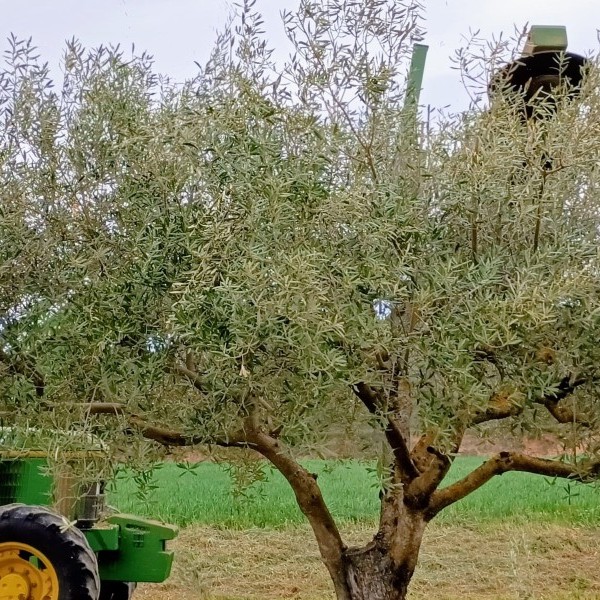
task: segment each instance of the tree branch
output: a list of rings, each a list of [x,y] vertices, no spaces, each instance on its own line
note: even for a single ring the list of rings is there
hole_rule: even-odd
[[[581,378],[573,380],[567,376],[560,381],[557,392],[543,396],[539,401],[559,423],[576,423],[586,427],[591,427],[590,422],[582,416],[576,414],[571,407],[562,405],[561,402],[573,394],[577,388],[589,382],[587,378]]]
[[[467,496],[482,486],[495,476],[510,471],[520,471],[552,477],[568,478],[574,481],[587,482],[600,477],[600,460],[570,464],[555,460],[545,459],[512,452],[501,452],[484,463],[461,480],[438,491],[432,495],[428,511],[429,518],[433,517],[444,508]]]
[[[451,465],[451,457],[441,452],[435,448],[435,433],[430,431],[423,434],[414,446],[410,455],[419,472],[419,476],[410,483],[405,492],[408,501],[415,505],[421,506],[427,503],[430,497],[447,473]],[[462,439],[462,432],[457,437],[455,448],[457,450]]]
[[[524,410],[524,406],[517,404],[505,398],[503,402],[498,401],[498,398],[495,394],[490,401],[489,406],[484,410],[479,410],[471,417],[469,426],[477,425],[486,422],[494,420],[500,420],[521,414]]]
[[[143,437],[154,441],[166,446],[186,446],[195,445],[201,443],[206,443],[206,438],[202,438],[197,436],[184,434],[178,431],[169,429],[164,427],[151,424],[137,415],[127,415],[127,421],[130,426],[138,430]]]
[[[430,497],[438,497],[439,492],[435,491],[447,473],[452,461],[451,456],[436,451],[432,434],[425,433],[415,445],[410,455],[413,464],[419,472],[419,476],[412,480],[406,490],[406,496],[409,501],[419,504],[423,503]],[[479,410],[466,419],[463,427],[457,430],[453,440],[453,452],[457,452],[460,446],[466,428],[494,420],[499,420],[516,416],[522,413],[525,406],[511,400],[510,396],[502,393],[494,393],[490,399],[488,406],[483,410]],[[568,376],[560,382],[558,391],[539,400],[560,423],[571,423],[575,422],[586,426],[590,426],[589,422],[574,414],[571,408],[563,406],[559,403],[571,394],[580,386],[588,381],[583,379],[572,380]]]
[[[402,474],[402,479],[407,482],[419,476],[419,472],[415,466],[411,458],[409,449],[405,438],[398,423],[391,414],[386,415],[387,423],[385,430],[386,438],[393,452],[396,463]],[[381,403],[377,393],[372,387],[362,381],[352,386],[353,391],[362,402],[371,414],[378,415],[381,411]]]
[[[562,405],[562,401],[574,393],[576,389],[590,380],[583,378],[572,380],[569,375],[560,381],[557,391],[538,399],[536,403],[543,405],[559,423],[577,423],[589,427],[590,423],[577,414],[569,407]],[[525,407],[520,404],[513,402],[503,394],[496,393],[491,396],[489,406],[484,410],[478,411],[471,416],[468,426],[475,425],[494,420],[500,420],[521,414]]]
[[[268,434],[257,428],[250,428],[245,431],[246,440],[249,446],[261,454],[275,466],[286,479],[294,492],[299,507],[308,520],[314,532],[323,559],[333,579],[336,586],[345,586],[345,581],[339,577],[344,573],[342,561],[342,554],[345,548],[336,524],[324,500],[320,489],[316,481],[317,477],[309,472],[286,453],[280,442]]]
[[[137,414],[128,414],[125,407],[118,403],[97,402],[88,404],[81,403],[88,414],[121,415],[125,417],[130,426],[136,429],[145,437],[167,446],[184,446],[202,443],[210,443],[227,447],[248,447],[260,453],[274,465],[288,481],[294,492],[299,506],[308,519],[317,539],[322,556],[334,579],[342,572],[342,553],[345,547],[335,523],[325,503],[315,477],[284,452],[281,444],[278,439],[260,429],[254,419],[254,415],[250,415],[241,430],[228,438],[219,440],[209,440],[151,424]],[[338,584],[343,585],[341,579]]]
[[[82,407],[86,409],[86,413],[97,415],[103,414],[116,415],[121,415],[125,414],[125,406],[122,404],[114,402],[91,402],[89,403],[82,403],[68,404],[71,406]],[[47,406],[51,408],[56,407],[55,403]]]
[[[152,424],[138,414],[128,412],[125,406],[119,403],[101,402],[79,403],[68,405],[84,408],[87,415],[103,415],[124,416],[129,426],[138,431],[146,438],[166,446],[190,446],[198,444],[212,444],[227,447],[246,447],[247,443],[243,432],[237,432],[227,438],[210,440],[204,437],[187,434],[163,426]]]
[[[183,377],[187,378],[198,391],[203,392],[205,391],[202,378],[197,372],[178,362],[174,362],[172,368],[173,372]]]

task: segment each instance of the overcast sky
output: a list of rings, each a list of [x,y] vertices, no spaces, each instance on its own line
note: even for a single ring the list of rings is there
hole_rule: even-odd
[[[65,40],[76,37],[86,46],[119,43],[128,48],[134,42],[137,49],[149,51],[155,58],[156,70],[180,81],[192,76],[196,70],[195,61],[203,63],[207,57],[216,35],[232,8],[232,2],[225,0],[0,0],[1,17],[0,36],[6,49],[6,38],[11,32],[20,38],[32,37],[44,56],[54,67],[59,64]],[[525,24],[566,25],[569,38],[569,50],[582,54],[598,49],[597,30],[600,25],[600,0],[423,0],[426,10],[426,37],[424,42],[430,46],[421,99],[422,103],[437,107],[448,105],[457,110],[465,108],[469,99],[461,86],[458,73],[451,69],[450,57],[470,30],[481,30],[481,35],[489,37],[500,32],[512,33],[515,25],[521,26]],[[280,9],[297,7],[298,0],[257,0],[257,6],[264,15],[269,40],[285,57],[288,49],[279,16]]]

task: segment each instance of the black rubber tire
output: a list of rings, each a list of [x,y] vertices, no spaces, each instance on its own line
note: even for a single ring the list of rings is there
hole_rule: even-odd
[[[82,531],[73,526],[63,517],[42,506],[35,506],[20,504],[11,504],[0,507],[0,542],[18,542],[29,545],[38,550],[46,557],[56,571],[59,589],[58,600],[98,600],[100,588],[97,559]]]
[[[132,596],[137,584],[130,582],[102,581],[99,600],[131,600]]]

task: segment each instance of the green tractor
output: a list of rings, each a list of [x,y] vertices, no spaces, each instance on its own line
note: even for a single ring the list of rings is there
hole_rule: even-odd
[[[66,451],[62,469],[49,469],[48,452],[33,450],[0,450],[0,600],[130,600],[137,582],[162,582],[169,576],[174,553],[166,548],[166,543],[177,536],[177,527],[134,516],[112,512],[106,508],[103,481],[92,482],[78,476],[72,466],[96,453],[101,460],[101,453],[96,450],[80,452]]]

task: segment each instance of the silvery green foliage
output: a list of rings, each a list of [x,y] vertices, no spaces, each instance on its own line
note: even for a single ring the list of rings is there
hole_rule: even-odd
[[[548,424],[537,402],[571,381],[582,380],[569,404],[596,425],[600,327],[598,261],[600,113],[596,71],[591,72],[578,100],[563,103],[555,116],[527,125],[509,99],[499,98],[492,106],[445,119],[424,136],[404,98],[406,70],[412,42],[420,40],[420,6],[388,0],[303,2],[297,13],[282,16],[296,52],[285,66],[276,66],[261,33],[261,18],[250,1],[221,35],[209,63],[194,80],[179,87],[153,74],[151,58],[108,47],[86,52],[76,41],[66,45],[63,83],[53,82],[30,42],[11,41],[0,77],[0,253],[1,360],[0,401],[6,423],[37,424],[54,432],[63,428],[91,429],[132,458],[147,453],[146,445],[121,444],[131,432],[126,417],[93,417],[74,402],[116,402],[149,422],[207,441],[224,440],[251,414],[299,450],[313,447],[333,423],[348,428],[365,417],[350,388],[361,380],[385,388],[396,384],[399,375],[411,385],[407,419],[416,431],[435,430],[439,446],[493,400],[522,408],[519,425],[540,427]],[[594,429],[566,425],[564,431],[594,451]],[[390,319],[378,318],[372,306],[380,300],[391,309]]]

